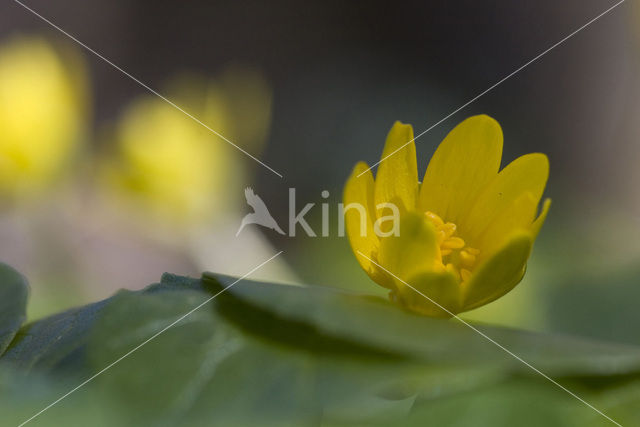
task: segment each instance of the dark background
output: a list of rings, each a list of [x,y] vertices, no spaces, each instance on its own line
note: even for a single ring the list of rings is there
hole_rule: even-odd
[[[275,92],[274,121],[265,161],[286,176],[285,184],[315,190],[342,186],[347,170],[360,158],[372,163],[378,158],[385,133],[396,118],[413,124],[417,134],[613,5],[606,1],[530,2],[497,1],[385,2],[203,1],[177,2],[170,1],[32,1],[24,3],[153,88],[158,88],[177,71],[192,70],[213,73],[228,63],[238,62],[258,67],[265,73]],[[496,117],[505,129],[507,158],[526,151],[549,151],[555,166],[552,173],[566,175],[566,185],[603,191],[609,184],[588,172],[607,150],[603,149],[616,137],[617,148],[625,148],[619,139],[625,123],[624,110],[634,98],[627,85],[635,69],[627,52],[636,47],[635,33],[628,31],[634,11],[632,2],[623,5],[421,138],[419,145],[426,156],[453,125],[469,115],[482,112]],[[124,103],[145,90],[95,56],[88,55],[93,80],[95,121],[115,118]],[[64,37],[10,0],[2,8],[0,33],[43,31]]]

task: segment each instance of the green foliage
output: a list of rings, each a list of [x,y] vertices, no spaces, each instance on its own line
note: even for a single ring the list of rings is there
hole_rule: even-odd
[[[639,266],[635,265],[630,268],[624,268],[614,273],[598,274],[591,272],[582,272],[577,281],[575,277],[570,280],[560,281],[550,284],[548,291],[555,304],[550,304],[547,308],[548,312],[547,317],[553,329],[568,333],[592,337],[598,339],[607,339],[630,344],[640,345],[640,334],[634,325],[640,324],[640,311],[637,304],[640,299],[640,288],[637,283],[640,273]],[[575,295],[581,295],[577,305]]]
[[[23,323],[26,319],[26,308],[28,293],[28,287],[23,277],[10,267],[4,264],[0,263],[0,356],[4,353]]]
[[[211,274],[195,279],[165,274],[160,282],[138,292],[122,291],[109,299],[27,324],[14,334],[24,319],[26,285],[14,271],[5,268],[0,277],[1,331],[11,331],[12,342],[0,360],[0,425],[17,425],[106,367],[102,374],[35,419],[32,425],[156,425],[160,426],[237,425],[423,425],[428,421],[430,425],[602,425],[605,419],[466,326],[454,320],[431,319],[402,311],[383,299],[346,293],[328,288],[288,286],[242,280]],[[637,407],[640,402],[640,348],[480,325],[473,326],[622,423],[638,421]]]

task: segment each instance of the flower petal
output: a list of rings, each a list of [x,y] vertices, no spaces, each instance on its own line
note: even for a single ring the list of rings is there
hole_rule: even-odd
[[[468,118],[456,126],[441,143],[430,161],[421,187],[419,199],[419,207],[421,211],[431,210],[446,220],[458,224],[461,217],[468,209],[488,183],[493,179],[498,172],[501,160],[503,141],[502,131],[498,123],[490,117],[485,115],[479,115]]]
[[[373,199],[374,183],[373,176],[366,163],[360,161],[355,167],[345,186],[343,197],[346,231],[352,248],[360,265],[375,282],[379,280],[378,267],[373,264],[366,258],[358,254],[358,250],[368,257],[374,259],[379,245],[379,240],[373,229]],[[364,172],[361,177],[357,176]],[[363,210],[365,214],[362,218]],[[351,203],[355,206],[350,207]]]
[[[461,301],[460,285],[453,275],[447,272],[424,272],[410,278],[407,282],[410,286],[403,284],[404,288],[397,287],[400,289],[398,297],[400,303],[406,307],[412,310],[428,316],[449,318],[454,314],[460,312],[462,306]]]
[[[416,152],[412,126],[396,121],[387,137],[380,164],[377,173],[375,182],[374,199],[376,206],[383,203],[403,204],[405,210],[413,209],[416,205],[418,186]]]
[[[482,233],[507,209],[526,192],[530,192],[535,202],[531,216],[535,211],[535,207],[540,199],[545,188],[549,172],[549,163],[546,155],[539,153],[533,153],[519,157],[505,167],[485,189],[471,208],[463,221],[459,224],[462,233],[472,244],[476,244],[475,240]]]
[[[508,239],[507,243],[490,258],[480,265],[468,281],[463,283],[463,311],[469,310],[488,303],[500,297],[508,292],[518,284],[524,275],[527,260],[530,254],[533,242],[533,237],[530,232],[521,231],[515,233]]]
[[[411,277],[422,272],[434,270],[435,262],[440,250],[437,242],[435,228],[422,214],[414,212],[404,212],[401,217],[399,225],[399,236],[392,235],[381,239],[378,259],[380,263],[394,275],[406,281]]]
[[[531,229],[538,203],[538,201],[531,192],[526,192],[510,204],[507,208],[503,209],[495,219],[477,239],[475,243],[476,247],[483,248],[478,258],[478,263],[491,256],[497,250],[503,246],[507,238],[513,235],[514,232]]]
[[[551,203],[551,199],[547,198],[545,200],[540,214],[533,223],[531,229],[535,239],[536,238],[540,230],[546,219]]]

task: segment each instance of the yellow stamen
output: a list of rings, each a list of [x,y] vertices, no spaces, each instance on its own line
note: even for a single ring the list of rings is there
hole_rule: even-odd
[[[440,229],[445,232],[446,236],[449,237],[453,235],[455,233],[456,229],[456,225],[452,223],[448,222],[439,227]]]
[[[470,253],[469,248],[465,248],[465,249],[460,251],[460,259],[463,265],[470,267],[474,264],[476,260],[476,256]]]
[[[437,242],[440,247],[440,258],[436,263],[437,269],[451,272],[458,280],[467,281],[471,277],[473,268],[475,264],[480,251],[477,249],[467,246],[464,240],[458,236],[454,236],[457,230],[456,224],[450,222],[446,222],[439,216],[431,211],[427,211],[424,216],[435,226]]]
[[[479,250],[471,247],[467,247],[466,250],[468,252],[472,255],[478,256],[477,255],[481,252]]]
[[[443,225],[444,223],[442,219],[437,215],[429,211],[428,210],[425,214],[437,228]]]
[[[442,243],[442,247],[448,249],[459,249],[464,248],[465,244],[464,240],[458,237],[449,237]]]

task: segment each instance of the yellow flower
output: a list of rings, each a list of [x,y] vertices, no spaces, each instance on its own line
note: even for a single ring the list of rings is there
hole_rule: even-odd
[[[102,176],[108,194],[115,197],[117,208],[122,211],[121,199],[127,202],[146,224],[152,218],[163,224],[183,228],[208,224],[218,216],[238,206],[242,193],[230,191],[236,185],[246,180],[246,163],[243,155],[227,142],[182,112],[155,96],[146,95],[137,99],[126,108],[111,135],[107,135],[110,153],[102,162]],[[253,70],[236,66],[225,71],[216,80],[192,73],[180,75],[170,81],[166,92],[180,107],[237,145],[255,154],[262,148],[270,125],[271,90],[261,74]]]
[[[503,141],[502,129],[495,120],[485,115],[469,117],[453,129],[442,142],[431,159],[422,183],[418,182],[415,143],[402,146],[413,139],[412,126],[396,122],[388,135],[382,158],[399,149],[396,153],[380,163],[375,181],[365,162],[358,162],[344,189],[345,220],[350,243],[361,266],[374,281],[390,290],[390,298],[407,308],[430,316],[445,317],[482,306],[509,292],[521,281],[532,246],[548,212],[550,200],[545,200],[540,215],[536,215],[549,173],[548,159],[544,154],[534,153],[521,156],[500,171]],[[389,209],[382,207],[382,203],[391,203],[397,206],[400,213],[398,233],[379,228],[380,221]],[[367,214],[363,219],[358,210],[347,208],[351,203],[365,206]],[[442,306],[444,311],[429,299]]]
[[[106,181],[119,197],[123,197],[134,204],[146,216],[182,224],[207,220],[225,186],[225,177],[230,172],[232,159],[229,147],[216,136],[196,122],[157,97],[147,95],[137,100],[127,108],[115,131],[114,155],[105,162],[104,170]],[[210,123],[215,119],[216,123],[210,125],[224,134],[225,126],[217,110],[219,102],[211,103],[211,111],[204,109],[193,113]]]
[[[85,129],[87,80],[83,64],[73,51],[56,50],[47,41],[37,38],[14,38],[0,48],[0,194],[15,196],[26,196],[49,185],[55,177],[63,171]]]

